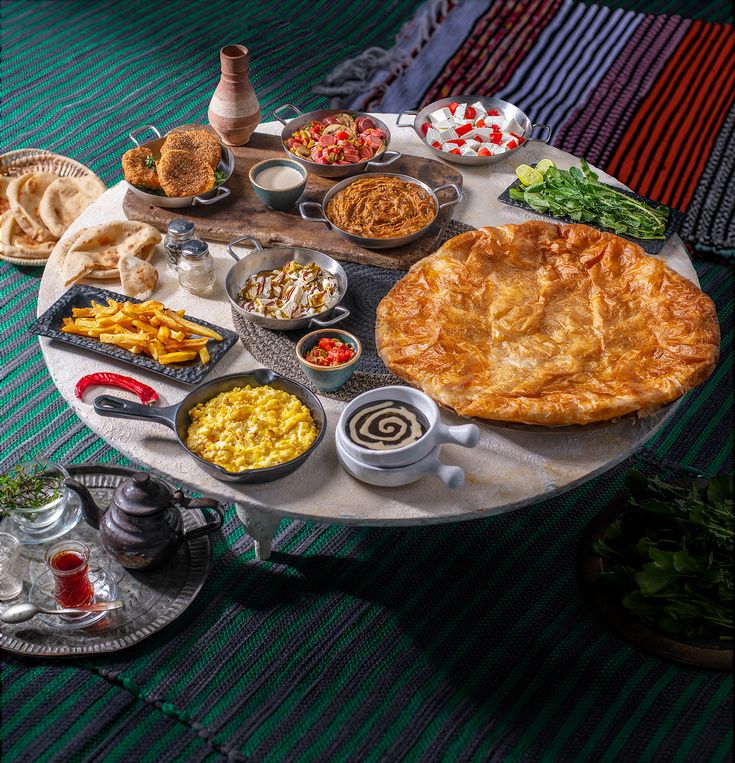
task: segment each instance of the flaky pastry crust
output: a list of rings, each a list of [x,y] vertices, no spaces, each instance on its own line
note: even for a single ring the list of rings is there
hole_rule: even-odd
[[[416,263],[380,303],[377,313],[376,340],[379,353],[389,370],[459,414],[492,420],[558,426],[606,421],[635,411],[641,416],[681,396],[711,375],[719,355],[719,329],[714,304],[698,287],[654,257],[646,256],[640,247],[621,238],[583,225],[558,225],[538,220],[521,224],[482,228],[450,239],[436,253]]]

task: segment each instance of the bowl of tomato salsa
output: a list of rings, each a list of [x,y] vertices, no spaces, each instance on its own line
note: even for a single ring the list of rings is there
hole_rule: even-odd
[[[300,339],[295,350],[303,373],[318,389],[325,392],[334,391],[344,385],[354,373],[362,353],[361,343],[354,335],[346,331],[334,329],[330,330],[322,329],[307,334]]]

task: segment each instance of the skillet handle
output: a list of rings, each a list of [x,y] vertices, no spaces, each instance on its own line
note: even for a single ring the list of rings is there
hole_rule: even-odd
[[[263,247],[259,240],[253,236],[246,235],[228,243],[227,250],[230,255],[235,261],[239,262],[241,260],[234,251],[232,247],[244,241],[247,241],[251,243],[256,251],[262,251]]]
[[[102,395],[95,398],[93,405],[96,413],[104,417],[147,420],[163,424],[176,432],[176,426],[175,422],[178,405],[156,408],[138,403],[129,400],[107,395]]]
[[[210,205],[218,202],[229,196],[231,193],[230,189],[225,186],[220,186],[216,188],[217,193],[213,196],[205,199],[199,196],[195,196],[192,202],[192,206],[196,206],[197,204],[204,205]]]
[[[331,230],[331,225],[324,215],[323,205],[317,202],[306,201],[299,203],[299,209],[302,219],[303,219],[309,222],[324,222]],[[310,208],[317,208],[321,213],[321,217],[316,217],[312,216],[306,211]]]
[[[407,110],[399,113],[396,119],[396,127],[413,127],[414,122],[416,117],[418,113],[416,110]],[[414,117],[414,121],[407,123],[401,123],[401,118],[405,116],[409,116]]]
[[[550,126],[545,124],[538,124],[534,123],[531,127],[531,138],[529,139],[538,140],[546,144],[548,144],[551,136],[552,130]],[[533,136],[533,131],[536,127],[537,128],[545,130],[545,134],[541,137],[535,138]]]
[[[323,320],[312,318],[309,324],[309,326],[327,327],[335,324],[347,318],[350,314],[350,310],[342,305],[339,305],[334,308],[334,317],[327,320]]]
[[[439,204],[439,210],[440,210],[446,207],[454,205],[463,201],[464,197],[462,190],[458,185],[452,183],[448,184],[444,184],[439,186],[434,189],[434,193],[436,194],[440,191],[447,189],[451,189],[454,193],[454,198]]]
[[[401,158],[401,152],[390,150],[386,150],[378,159],[370,160],[366,165],[366,169],[370,169],[372,167],[382,167],[390,164]]]
[[[157,140],[161,138],[161,133],[155,126],[151,125],[145,125],[141,127],[133,130],[128,134],[131,140],[138,148],[141,145],[138,139],[138,137],[147,131],[152,131],[155,135]]]
[[[291,104],[284,104],[277,108],[272,112],[272,116],[282,124],[285,126],[289,120],[283,118],[278,114],[285,109],[290,109],[295,112],[296,116],[301,116],[302,112],[295,106]]]

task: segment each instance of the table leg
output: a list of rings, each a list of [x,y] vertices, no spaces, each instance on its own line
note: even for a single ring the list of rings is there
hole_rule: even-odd
[[[272,549],[272,540],[281,521],[281,517],[251,504],[245,505],[236,502],[236,512],[255,544],[255,555],[258,560],[266,560],[270,557]]]

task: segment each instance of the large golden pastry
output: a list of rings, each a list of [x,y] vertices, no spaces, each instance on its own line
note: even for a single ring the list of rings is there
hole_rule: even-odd
[[[708,378],[719,356],[719,328],[713,303],[700,289],[656,258],[646,256],[638,246],[616,236],[585,226],[532,221],[522,224],[477,230],[450,239],[434,254],[416,263],[381,302],[377,312],[376,336],[378,351],[389,370],[461,415],[513,422],[557,426],[605,421],[636,411],[643,417]]]

